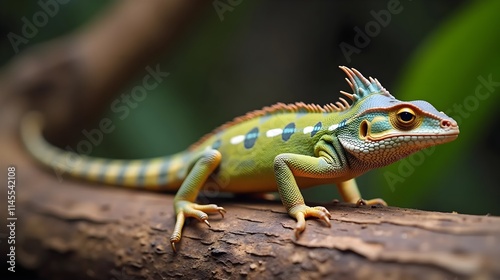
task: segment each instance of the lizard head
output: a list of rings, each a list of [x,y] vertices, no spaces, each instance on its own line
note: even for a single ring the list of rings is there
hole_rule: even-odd
[[[345,150],[360,161],[368,164],[372,167],[380,167],[394,162],[422,149],[452,141],[458,137],[459,129],[456,121],[442,112],[437,111],[430,103],[423,101],[415,101],[405,102],[397,100],[384,89],[377,80],[371,78],[367,79],[354,69],[342,68],[349,76],[348,82],[354,90],[354,94],[343,93],[353,100],[353,103],[345,113],[347,118],[337,132],[337,136]]]

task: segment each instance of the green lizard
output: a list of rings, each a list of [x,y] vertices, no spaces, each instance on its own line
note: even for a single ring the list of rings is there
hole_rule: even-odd
[[[425,148],[455,140],[459,133],[458,125],[454,120],[424,101],[403,102],[396,99],[375,79],[363,77],[357,70],[341,66],[354,93],[340,92],[352,101],[350,105],[343,97],[336,102],[324,106],[300,103],[286,105],[281,103],[248,113],[221,126],[205,136],[185,151],[169,156],[140,160],[114,160],[81,156],[56,148],[45,141],[42,136],[42,119],[39,114],[29,114],[24,120],[21,129],[23,141],[31,154],[44,165],[73,176],[96,182],[155,190],[177,191],[174,201],[176,221],[170,240],[174,252],[176,243],[180,241],[185,218],[192,217],[209,225],[207,213],[218,212],[223,216],[225,209],[214,204],[202,205],[194,203],[203,186],[215,186],[222,192],[240,193],[271,192],[277,190],[289,215],[297,221],[294,232],[297,238],[305,228],[305,218],[314,217],[321,219],[330,227],[331,214],[323,207],[310,207],[306,205],[299,189],[326,183],[335,183],[344,201],[359,204],[386,204],[382,199],[362,200],[354,178],[369,170],[387,165]]]

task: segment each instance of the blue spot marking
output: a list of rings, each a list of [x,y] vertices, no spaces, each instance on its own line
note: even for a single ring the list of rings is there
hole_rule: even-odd
[[[149,161],[145,160],[146,161],[141,162],[141,165],[139,170],[137,176],[136,182],[138,186],[143,186],[145,181],[145,174],[147,170],[148,164],[149,166]]]
[[[295,132],[295,124],[296,123],[292,122],[288,124],[284,127],[282,134],[282,137],[283,141],[288,141],[290,138]]]
[[[129,164],[128,163],[126,164],[122,164],[119,171],[116,179],[116,183],[119,185],[121,185],[123,183],[126,172],[128,168]]]
[[[272,116],[271,114],[267,114],[262,116],[261,116],[259,120],[260,125],[261,124],[265,122],[271,118]]]
[[[220,148],[221,144],[221,139],[217,139],[212,145],[212,148],[216,150]]]
[[[88,161],[84,163],[84,167],[82,168],[81,172],[80,172],[83,177],[88,177],[89,173],[88,175],[89,168],[90,170],[90,165],[91,165],[89,161]]]
[[[98,172],[99,172],[98,177],[98,181],[99,181],[103,182],[105,178],[107,170],[108,169],[110,160],[104,160],[104,161],[100,163],[103,165],[103,169],[102,167]]]
[[[157,184],[160,186],[166,185],[167,183],[168,177],[167,177],[170,165],[170,160],[164,159],[159,169],[159,174]]]
[[[256,127],[252,129],[245,135],[244,143],[244,147],[247,149],[249,149],[253,147],[254,146],[259,135],[259,129]]]
[[[296,113],[296,118],[298,119],[309,114],[308,113],[307,111],[299,111],[297,112]]]
[[[339,124],[337,128],[341,128],[345,126],[346,125],[346,121],[348,120],[345,119],[343,120],[339,123]]]
[[[321,131],[322,125],[322,124],[323,123],[319,122],[313,127],[313,130],[311,132],[311,137],[313,137],[320,129]]]

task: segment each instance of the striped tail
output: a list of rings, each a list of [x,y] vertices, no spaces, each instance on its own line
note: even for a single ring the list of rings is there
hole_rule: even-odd
[[[31,155],[45,166],[52,169],[60,181],[67,175],[89,181],[138,188],[143,188],[151,190],[168,191],[173,191],[178,189],[187,172],[186,168],[191,157],[190,153],[183,152],[168,156],[148,159],[132,160],[119,160],[91,157],[60,149],[48,143],[42,136],[43,118],[40,113],[33,112],[26,115],[23,119],[21,125],[21,137],[24,144]]]

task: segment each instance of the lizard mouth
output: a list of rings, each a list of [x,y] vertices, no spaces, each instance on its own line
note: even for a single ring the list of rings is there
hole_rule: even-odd
[[[344,146],[347,150],[352,152],[357,155],[370,160],[378,155],[383,154],[391,163],[389,154],[395,155],[398,159],[404,156],[425,148],[453,141],[459,136],[457,130],[442,134],[397,134],[387,135],[374,139],[371,137],[365,137],[365,145],[359,146],[354,145],[348,142],[342,142]],[[371,156],[367,156],[367,154],[372,154]]]
[[[406,143],[413,143],[419,146],[432,146],[445,143],[450,142],[454,140],[458,137],[459,133],[454,131],[453,133],[439,134],[413,134],[407,135],[409,134],[399,135],[388,135],[384,137],[377,138],[367,137],[367,140],[380,143],[397,144],[397,143],[401,144]]]
[[[439,143],[452,141],[456,139],[459,135],[459,131],[458,127],[449,129],[449,131],[438,133],[418,133],[412,134],[404,133],[398,134],[389,134],[377,137],[369,134],[366,137],[367,140],[378,142],[379,141],[390,140],[388,139],[404,141],[405,142],[423,140],[443,140]]]
[[[450,142],[454,140],[458,137],[458,132],[454,131],[449,133],[439,134],[417,134],[407,135],[409,134],[401,135],[390,135],[385,137],[370,141],[369,148],[367,149],[363,149],[363,153],[367,151],[374,152],[391,151],[397,154],[401,152],[408,154],[412,153],[419,150],[438,145],[443,144]]]
[[[351,143],[343,142],[344,147],[357,158],[362,161],[367,162],[375,166],[383,166],[392,163],[413,153],[423,149],[453,141],[458,137],[458,131],[449,131],[449,132],[438,134],[434,133],[420,134],[397,134],[387,135],[374,139],[370,139],[371,137],[366,137],[364,144],[357,146]]]

